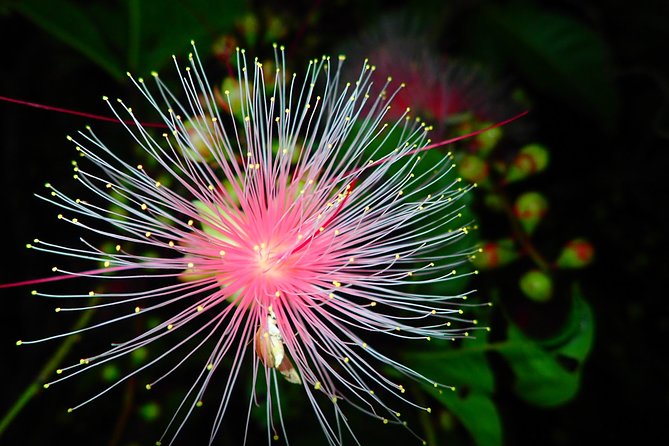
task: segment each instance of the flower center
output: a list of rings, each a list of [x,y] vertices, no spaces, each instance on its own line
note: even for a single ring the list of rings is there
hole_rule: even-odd
[[[256,266],[256,274],[271,278],[275,278],[279,277],[284,273],[285,259],[281,259],[285,251],[277,247],[267,243],[262,243],[254,246]]]

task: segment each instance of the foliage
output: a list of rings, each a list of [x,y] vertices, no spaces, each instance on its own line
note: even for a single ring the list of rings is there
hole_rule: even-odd
[[[472,53],[489,62],[493,59],[499,64],[511,64],[518,73],[527,79],[528,83],[542,93],[576,107],[579,112],[595,117],[600,124],[610,130],[617,120],[618,108],[618,98],[613,83],[606,45],[599,36],[585,25],[567,16],[540,9],[530,1],[516,1],[502,6],[489,1],[472,13],[468,24],[468,42]]]
[[[37,25],[83,54],[118,80],[123,78],[126,71],[143,72],[159,69],[168,62],[171,55],[188,51],[190,40],[196,40],[204,47],[212,45],[212,36],[231,31],[234,22],[246,9],[244,1],[189,0],[177,2],[165,2],[158,0],[124,0],[120,2],[94,2],[82,4],[69,0],[24,0],[15,5],[15,9]]]
[[[477,334],[475,339],[467,340],[457,347],[439,344],[428,350],[406,353],[407,363],[421,372],[441,382],[448,382],[455,386],[454,391],[426,387],[426,391],[432,394],[445,408],[456,416],[470,433],[478,446],[496,446],[502,444],[502,419],[495,403],[496,378],[488,355],[495,352],[505,359],[515,375],[515,391],[519,397],[531,404],[541,407],[552,407],[566,403],[578,393],[584,363],[592,347],[594,336],[594,320],[591,308],[575,286],[570,312],[560,331],[548,339],[536,340],[527,336],[518,325],[509,320],[505,339],[490,343],[490,336]]]

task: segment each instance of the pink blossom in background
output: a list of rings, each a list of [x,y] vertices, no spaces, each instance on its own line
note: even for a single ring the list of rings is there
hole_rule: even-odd
[[[518,107],[510,104],[500,85],[494,84],[483,67],[474,65],[437,49],[433,41],[437,40],[422,23],[403,16],[387,15],[363,30],[358,38],[343,45],[343,49],[354,60],[366,58],[373,62],[376,68],[372,78],[377,87],[389,76],[397,83],[405,83],[407,88],[399,92],[393,102],[394,106],[386,115],[386,119],[399,119],[406,107],[410,107],[413,112],[433,122],[438,133],[450,130],[445,124],[454,125],[466,118],[472,118],[484,122],[501,120],[510,115],[518,112]],[[441,46],[450,43],[447,36],[438,36]]]

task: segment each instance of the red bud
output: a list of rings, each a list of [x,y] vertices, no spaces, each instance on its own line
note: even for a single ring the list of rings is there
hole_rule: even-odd
[[[493,269],[507,264],[513,261],[518,257],[518,253],[513,242],[509,239],[499,240],[500,241],[484,242],[482,245],[479,252],[471,258],[472,263],[477,267],[481,269]]]
[[[557,266],[561,268],[581,268],[590,264],[594,257],[594,247],[590,242],[584,239],[578,238],[570,241],[563,248],[556,262]]]
[[[513,210],[515,215],[527,233],[531,234],[547,212],[548,208],[548,203],[545,197],[541,194],[537,192],[526,192],[517,198]]]
[[[461,176],[469,182],[482,184],[488,179],[489,171],[488,163],[486,161],[475,155],[465,155],[458,164],[458,168]]]
[[[508,183],[524,179],[531,175],[535,174],[542,171],[547,167],[549,160],[549,153],[547,148],[542,145],[536,144],[530,144],[521,148],[519,152],[508,167],[503,180]]]

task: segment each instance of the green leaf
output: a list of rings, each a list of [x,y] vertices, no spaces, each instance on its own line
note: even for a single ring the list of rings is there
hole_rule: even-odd
[[[460,348],[453,348],[442,342],[435,342],[432,350],[407,353],[404,358],[407,365],[427,377],[445,385],[454,385],[457,391],[426,386],[426,390],[457,417],[470,434],[478,446],[498,446],[502,444],[502,429],[499,414],[490,396],[494,389],[494,376],[485,354],[487,347],[487,332],[476,332],[477,338],[466,339]]]
[[[611,127],[615,124],[618,108],[617,92],[612,80],[607,46],[600,36],[581,23],[566,16],[540,10],[527,4],[517,2],[501,7],[490,5],[477,12],[472,18],[469,37],[470,43],[483,56],[494,62],[509,62],[537,89],[559,101],[579,107],[581,111],[595,117],[604,127]]]
[[[494,377],[485,354],[486,350],[487,331],[476,331],[476,337],[465,339],[459,348],[452,348],[449,341],[430,341],[435,343],[432,349],[421,351],[412,351],[405,354],[406,361],[412,368],[430,379],[446,385],[467,388],[467,390],[476,390],[487,393],[494,392]]]
[[[84,6],[77,5],[67,0],[25,0],[15,4],[16,10],[45,30],[83,54],[119,81],[128,69],[142,73],[159,69],[171,60],[171,55],[189,52],[191,39],[195,41],[199,48],[209,49],[214,37],[230,30],[238,17],[246,11],[245,0],[218,1],[210,0],[187,0],[176,2],[165,2],[161,0],[124,0],[125,7],[120,9],[117,3],[88,4]]]
[[[572,399],[579,391],[582,367],[591,349],[594,338],[594,321],[592,311],[587,303],[580,295],[579,290],[575,289],[571,311],[563,330],[554,338],[540,343],[529,338],[515,325],[510,324],[507,334],[508,338],[505,347],[498,350],[509,363],[516,377],[515,389],[518,395],[527,402],[542,407],[551,407],[563,404]],[[573,367],[565,367],[565,362],[573,362]]]
[[[473,392],[463,397],[453,392],[444,391],[442,394],[435,394],[435,396],[440,402],[454,413],[470,433],[477,446],[498,446],[502,445],[502,427],[500,417],[498,411],[489,394],[478,392]]]
[[[101,28],[96,24],[80,9],[67,0],[52,0],[48,2],[37,0],[25,0],[17,3],[13,6],[22,14],[37,25],[82,53],[103,68],[113,77],[119,79],[123,78],[123,72],[120,61],[110,50],[100,30]]]
[[[246,3],[242,0],[225,1],[201,0],[193,0],[166,3],[161,0],[128,0],[129,10],[135,22],[137,41],[134,45],[139,53],[140,57],[127,57],[130,62],[136,61],[137,65],[129,67],[142,73],[154,70],[158,70],[171,60],[171,55],[188,53],[190,49],[190,41],[194,40],[199,49],[207,49],[211,47],[213,36],[229,31],[237,20],[246,10]]]

